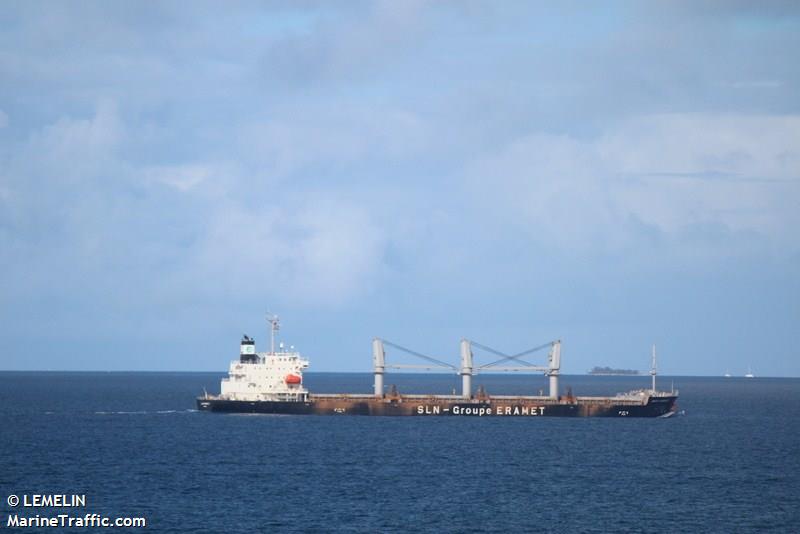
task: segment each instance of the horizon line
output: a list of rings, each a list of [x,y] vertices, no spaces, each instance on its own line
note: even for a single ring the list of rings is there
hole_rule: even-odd
[[[224,374],[228,370],[134,370],[72,369],[0,369],[0,373],[127,373],[183,373],[187,374],[218,373]],[[747,377],[743,375],[736,375],[728,376],[713,374],[659,374],[658,377],[718,378],[736,379],[771,378],[800,378],[800,376],[790,375],[759,375],[752,377]],[[564,373],[560,376],[588,376],[615,377],[646,378],[651,375],[645,373],[633,375],[622,374],[616,375],[593,374],[587,373]],[[433,374],[440,375],[451,374],[458,375],[458,373],[434,371],[406,371],[390,373],[396,375],[420,375]],[[373,371],[319,371],[306,371],[305,374],[373,374]],[[498,376],[522,376],[528,373],[508,373],[499,372],[495,373],[477,373],[473,376],[489,375]],[[542,373],[530,373],[529,376],[547,376]]]

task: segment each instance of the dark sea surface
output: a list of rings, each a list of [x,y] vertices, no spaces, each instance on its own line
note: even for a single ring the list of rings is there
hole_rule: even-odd
[[[193,399],[205,389],[216,394],[222,373],[117,373],[1,372],[0,381],[0,531],[22,531],[7,528],[8,494],[87,494],[87,506],[68,513],[145,517],[152,532],[800,532],[800,379],[660,377],[660,389],[680,388],[679,406],[686,414],[668,419],[399,417],[222,415],[195,412]],[[648,386],[649,377],[563,376],[562,387],[571,386],[576,395],[607,394]],[[314,392],[369,392],[371,374],[308,374],[305,383]],[[491,394],[531,394],[547,388],[543,377],[493,375],[475,378]],[[450,375],[389,375],[386,384],[396,383],[402,392],[450,393],[459,379]],[[19,516],[55,516],[60,509],[15,508]]]

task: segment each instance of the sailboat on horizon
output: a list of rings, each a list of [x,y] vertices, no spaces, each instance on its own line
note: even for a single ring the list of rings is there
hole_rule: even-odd
[[[744,374],[745,378],[754,378],[754,374],[753,374],[751,369],[749,365],[748,367],[748,371],[745,375]]]

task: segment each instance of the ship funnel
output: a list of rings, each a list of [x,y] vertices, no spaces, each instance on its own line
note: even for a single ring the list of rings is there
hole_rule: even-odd
[[[553,342],[549,355],[549,368],[548,372],[549,380],[549,394],[550,398],[557,399],[559,395],[559,383],[560,361],[560,340]]]
[[[256,363],[258,357],[255,351],[255,340],[246,335],[244,335],[242,340],[240,344],[240,363]]]
[[[372,343],[374,371],[374,393],[376,397],[383,397],[385,364],[385,353],[382,339],[374,338]]]
[[[461,370],[460,374],[462,375],[462,396],[467,399],[471,398],[471,392],[473,368],[473,357],[471,349],[471,344],[469,340],[463,339],[461,341]]]

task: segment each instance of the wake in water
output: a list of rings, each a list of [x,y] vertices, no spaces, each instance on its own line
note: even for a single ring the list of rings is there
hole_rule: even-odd
[[[146,411],[95,411],[94,414],[97,415],[131,415],[166,414],[170,414],[193,413],[199,411],[195,409],[187,409],[185,410],[168,410]]]

